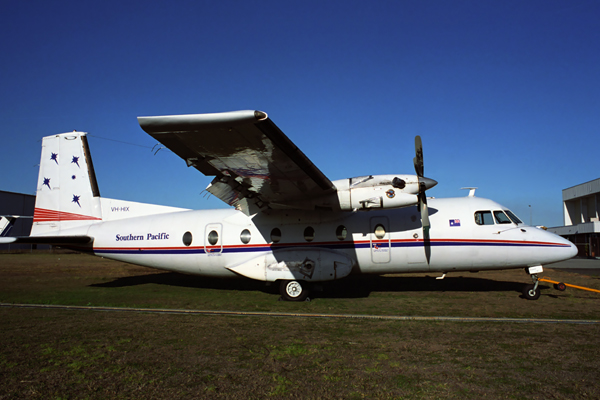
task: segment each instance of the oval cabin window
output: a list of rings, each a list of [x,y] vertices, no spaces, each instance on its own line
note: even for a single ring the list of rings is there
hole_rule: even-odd
[[[385,237],[386,231],[383,225],[379,224],[375,227],[374,232],[375,236],[379,239],[381,239]]]
[[[271,241],[274,243],[276,243],[280,241],[281,239],[281,232],[279,228],[274,228],[271,232]]]
[[[186,246],[190,246],[192,242],[193,238],[192,233],[188,231],[186,232],[185,232],[182,238],[183,244]]]
[[[216,245],[218,241],[218,233],[214,230],[212,230],[208,235],[208,241],[210,244],[211,245]]]
[[[336,231],[336,235],[339,241],[340,240],[345,240],[347,236],[347,230],[345,226],[341,225],[337,227]]]
[[[242,243],[246,244],[250,242],[251,238],[251,234],[249,230],[248,229],[244,229],[241,233],[240,235],[240,239]]]
[[[304,231],[304,237],[307,242],[310,242],[315,239],[314,238],[315,232],[314,228],[310,227],[307,227]]]

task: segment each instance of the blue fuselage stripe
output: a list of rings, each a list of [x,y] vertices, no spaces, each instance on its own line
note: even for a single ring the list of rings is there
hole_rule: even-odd
[[[292,244],[288,245],[282,244],[267,246],[263,245],[259,246],[253,246],[214,248],[208,251],[204,248],[102,248],[94,249],[95,254],[185,254],[248,253],[267,252],[279,250],[287,250],[295,248],[307,249],[306,248],[338,250],[343,249],[367,249],[371,247],[371,243],[367,242],[355,243],[350,242],[337,244],[332,243],[298,244]],[[426,244],[433,247],[466,247],[470,246],[483,247],[530,247],[534,248],[545,247],[565,247],[564,245],[552,243],[503,242],[497,242],[493,241],[485,242],[449,241],[437,240]],[[423,241],[390,242],[386,242],[372,243],[381,248],[389,248],[390,246],[394,248],[423,247],[425,244]]]

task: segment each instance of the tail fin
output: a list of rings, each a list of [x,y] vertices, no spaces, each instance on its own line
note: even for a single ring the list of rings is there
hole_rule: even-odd
[[[58,235],[61,231],[88,225],[102,220],[102,211],[99,191],[85,132],[72,132],[44,137],[43,141],[32,230],[30,235]]]

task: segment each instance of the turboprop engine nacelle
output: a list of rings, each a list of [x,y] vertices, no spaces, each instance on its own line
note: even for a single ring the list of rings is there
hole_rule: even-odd
[[[336,187],[340,208],[345,211],[361,209],[384,209],[404,207],[417,204],[418,202],[419,184],[419,178],[415,175],[372,175],[340,180],[333,182]],[[428,189],[436,185],[436,181],[426,178],[421,178],[421,183]]]

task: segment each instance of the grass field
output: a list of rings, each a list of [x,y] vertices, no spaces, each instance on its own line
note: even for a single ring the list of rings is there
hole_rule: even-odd
[[[0,398],[235,398],[583,398],[600,398],[599,325],[565,324],[438,322],[318,319],[283,317],[245,317],[25,309],[1,307]],[[79,254],[0,254],[0,302],[161,308],[382,315],[545,318],[558,319],[600,319],[600,294],[574,290],[559,292],[546,285],[538,302],[520,299],[520,287],[531,280],[522,270],[450,275],[442,282],[424,274],[351,279],[327,286],[309,302],[298,303],[280,302],[277,290],[252,281],[207,279],[152,270]],[[547,269],[546,275],[555,280],[600,289],[598,278]]]

